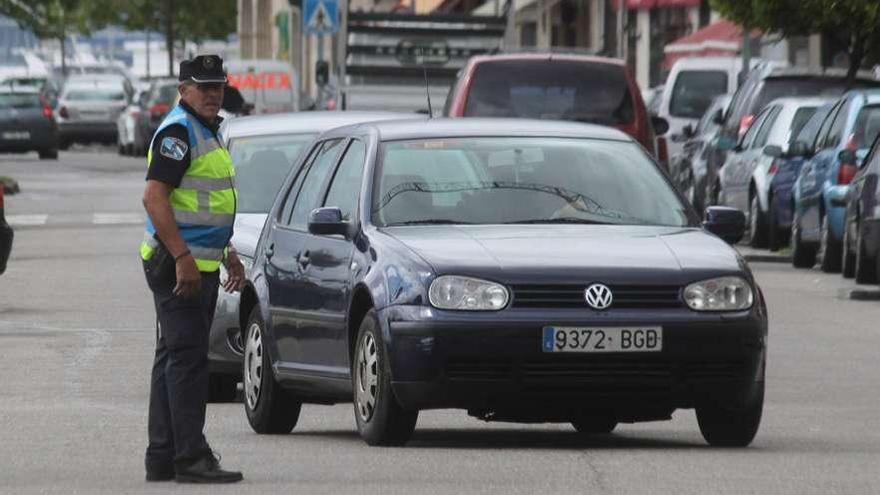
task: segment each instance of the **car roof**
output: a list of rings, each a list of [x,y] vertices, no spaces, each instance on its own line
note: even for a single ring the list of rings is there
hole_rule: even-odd
[[[405,118],[410,114],[389,112],[328,111],[318,111],[314,112],[291,112],[274,114],[239,117],[229,120],[227,134],[229,138],[248,136],[267,135],[289,133],[320,133],[333,128],[377,120],[401,119]]]
[[[473,64],[498,61],[545,61],[558,60],[605,64],[625,67],[625,62],[620,59],[590,55],[544,52],[530,53],[516,53],[504,54],[482,55],[474,56],[471,60]]]
[[[573,122],[529,119],[491,118],[445,118],[379,121],[349,126],[333,131],[329,134],[346,134],[369,128],[374,129],[382,141],[451,137],[568,137],[624,141],[633,141],[631,137],[621,131],[608,127],[591,124]]]
[[[772,68],[764,77],[773,79],[780,78],[814,77],[823,78],[845,78],[847,74],[847,70],[834,68],[818,69],[802,67],[777,67]],[[876,81],[880,84],[869,71],[859,71],[855,79]]]

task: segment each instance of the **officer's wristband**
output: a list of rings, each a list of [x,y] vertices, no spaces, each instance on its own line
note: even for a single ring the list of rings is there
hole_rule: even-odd
[[[178,255],[174,257],[175,262],[177,262],[181,259],[191,254],[191,250],[187,249],[186,250]]]

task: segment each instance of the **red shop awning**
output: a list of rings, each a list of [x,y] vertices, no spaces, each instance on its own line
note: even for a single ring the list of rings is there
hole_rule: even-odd
[[[742,28],[730,21],[723,20],[707,26],[664,47],[665,56],[663,66],[668,69],[680,58],[691,57],[724,56],[734,56],[738,54],[742,45]],[[750,34],[753,39],[761,36],[761,31],[755,30]]]

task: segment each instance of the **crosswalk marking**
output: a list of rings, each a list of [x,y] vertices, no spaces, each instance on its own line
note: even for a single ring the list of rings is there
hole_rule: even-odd
[[[43,214],[25,214],[23,215],[6,215],[7,224],[8,223],[13,226],[26,226],[43,225],[47,222],[49,215]]]

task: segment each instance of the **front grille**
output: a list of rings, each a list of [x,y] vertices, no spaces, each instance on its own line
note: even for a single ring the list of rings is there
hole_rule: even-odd
[[[512,286],[513,292],[512,307],[517,308],[588,308],[584,296],[587,285],[540,285],[525,284]],[[629,285],[610,285],[613,298],[611,308],[674,308],[682,306],[679,286]]]

